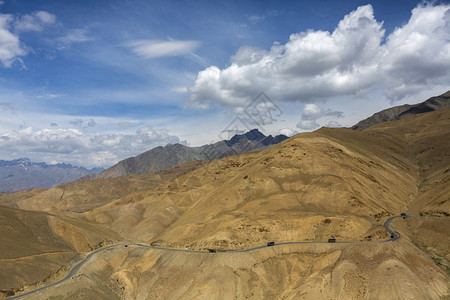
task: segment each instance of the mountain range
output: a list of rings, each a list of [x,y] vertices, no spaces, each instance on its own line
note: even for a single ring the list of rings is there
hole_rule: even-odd
[[[50,188],[58,185],[76,180],[83,176],[99,172],[104,169],[96,168],[88,170],[82,167],[72,166],[73,165],[63,163],[50,165],[43,162],[33,162],[27,158],[22,158],[8,161],[4,160],[0,160],[0,193],[17,191],[38,188]]]

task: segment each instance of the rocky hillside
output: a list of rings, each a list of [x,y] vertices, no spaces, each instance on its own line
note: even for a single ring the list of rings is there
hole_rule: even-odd
[[[409,104],[394,107],[380,111],[368,118],[359,122],[350,129],[357,130],[363,130],[369,127],[379,123],[403,119],[401,118],[407,117],[412,115],[424,113],[450,107],[450,91],[447,92],[439,96],[430,98],[424,102],[418,104],[412,105],[407,105]]]
[[[76,180],[83,176],[101,171],[100,169],[94,169],[88,170],[84,168],[73,166],[69,164],[58,164],[50,165],[43,162],[36,163],[27,158],[22,158],[10,161],[0,160],[0,193],[5,192],[11,192],[39,188],[50,188],[65,183]]]
[[[263,149],[287,139],[286,135],[270,136],[266,136],[255,128],[247,133],[233,136],[230,140],[224,140],[219,142],[198,147],[190,147],[180,144],[169,144],[163,147],[162,146],[154,148],[137,156],[126,159],[107,169],[100,173],[86,176],[82,180],[103,179],[112,178],[132,174],[142,174],[167,169],[180,164],[196,160],[204,160],[208,161],[232,155]]]

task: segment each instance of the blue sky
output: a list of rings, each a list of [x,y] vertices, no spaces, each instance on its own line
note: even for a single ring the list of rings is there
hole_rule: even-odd
[[[449,90],[450,77],[450,5],[448,1],[421,2],[415,1],[112,1],[40,1],[0,0],[0,159],[30,158],[35,161],[64,162],[89,167],[100,166],[107,167],[125,158],[139,154],[156,146],[179,142],[193,146],[214,142],[224,137],[222,132],[230,128],[241,130],[257,127],[265,134],[290,134],[317,129],[321,126],[350,126],[382,109],[405,103],[416,103]],[[271,100],[260,104],[260,111],[276,107],[278,114],[268,122],[260,125],[248,115],[248,108],[261,91]],[[237,120],[241,121],[239,126],[229,126]]]

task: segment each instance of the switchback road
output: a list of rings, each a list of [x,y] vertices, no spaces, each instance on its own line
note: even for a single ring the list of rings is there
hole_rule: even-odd
[[[249,252],[265,248],[284,245],[305,244],[332,244],[326,241],[301,241],[299,242],[288,242],[276,243],[271,246],[267,245],[267,244],[251,248],[240,250],[220,250],[216,253],[211,253],[207,250],[190,250],[160,247],[156,247],[138,243],[123,243],[111,245],[90,252],[87,256],[72,267],[66,276],[58,281],[36,289],[17,295],[5,299],[18,299],[44,290],[61,284],[71,279],[75,276],[82,266],[88,262],[97,254],[112,248],[134,246],[150,249],[168,251],[211,254],[212,255],[220,253],[240,253]],[[401,218],[404,216],[392,216],[385,220],[385,221],[382,225],[390,236],[389,239],[381,241],[338,241],[332,242],[338,244],[365,243],[379,243],[392,242],[399,239],[400,235],[390,227],[392,221],[396,218]],[[408,218],[412,218],[409,215]]]

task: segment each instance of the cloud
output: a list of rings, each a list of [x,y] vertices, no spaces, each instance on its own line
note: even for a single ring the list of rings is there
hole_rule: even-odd
[[[93,40],[93,38],[89,36],[86,29],[72,29],[67,32],[67,34],[57,39],[58,44],[57,48],[60,50],[63,50],[71,47],[72,44],[77,43],[85,42]]]
[[[82,125],[84,121],[81,119],[75,119],[77,120],[70,121],[70,124],[74,126],[80,126]]]
[[[14,23],[14,31],[18,33],[18,32],[37,31],[43,31],[46,26],[51,24],[56,21],[56,17],[52,14],[45,11],[37,11],[30,14],[26,14],[19,17]]]
[[[69,123],[74,126],[77,127],[84,129],[91,128],[95,127],[97,124],[93,119],[88,120],[90,121],[85,122],[85,121],[81,119],[77,119],[75,120],[69,122]]]
[[[274,99],[285,101],[295,101],[305,103],[324,101],[332,97],[361,95],[375,88],[384,87],[386,95],[392,99],[400,99],[413,90],[423,89],[432,84],[448,84],[450,75],[450,5],[436,5],[418,5],[412,12],[411,18],[407,24],[398,28],[385,39],[385,31],[381,23],[375,19],[372,5],[361,6],[344,17],[332,32],[316,30],[292,34],[286,44],[275,43],[268,50],[245,46],[240,49],[231,58],[231,65],[223,69],[216,66],[211,66],[199,72],[194,83],[189,89],[189,104],[194,107],[207,108],[209,103],[217,103],[224,106],[244,107],[260,92],[264,91]]]
[[[279,130],[277,134],[278,135],[282,134],[286,136],[290,137],[298,133],[297,131],[290,128],[283,128]]]
[[[21,44],[18,36],[14,34],[10,31],[11,24],[14,20],[13,16],[6,14],[0,14],[0,60],[5,68],[9,68],[16,61],[22,62],[20,56],[25,56],[28,52],[25,47]]]
[[[2,110],[12,111],[14,112],[15,110],[14,105],[11,103],[4,103],[0,102],[0,108],[4,109]]]
[[[322,116],[322,110],[315,104],[306,104],[304,107],[302,115],[302,119],[309,120],[317,119],[318,118]]]
[[[176,93],[184,93],[188,92],[188,88],[183,86],[178,86],[174,87],[170,90]]]
[[[328,109],[324,113],[325,116],[336,118],[344,118],[344,113],[340,111],[332,111]]]
[[[300,122],[297,123],[297,128],[305,130],[312,130],[316,129],[321,126],[318,122],[319,119],[324,117],[330,119],[343,118],[344,116],[343,112],[327,110],[323,111],[320,107],[313,103],[309,103],[304,106],[302,113]],[[326,126],[331,127],[342,127],[337,121],[333,120],[329,120]]]
[[[44,11],[37,11],[30,14],[26,14],[16,18],[15,16],[8,14],[4,14],[0,13],[0,60],[5,68],[10,68],[13,63],[17,61],[24,66],[23,62],[20,57],[27,55],[29,51],[28,47],[21,43],[19,37],[19,33],[30,31],[42,31],[46,26],[55,22],[56,18],[54,15]]]
[[[201,42],[190,40],[171,40],[167,41],[155,40],[139,40],[128,43],[127,46],[130,47],[132,52],[143,58],[149,59],[153,58],[169,56],[176,56],[188,54],[198,48]]]
[[[95,127],[97,124],[93,119],[90,119],[87,124],[86,127],[89,128]]]
[[[242,66],[255,63],[261,60],[267,55],[267,51],[254,47],[246,46],[244,46],[239,49],[238,50],[236,54],[231,57],[231,61],[236,64],[240,66]]]
[[[186,143],[175,136],[170,134],[167,130],[154,128],[150,126],[141,127],[134,133],[123,134],[117,133],[93,134],[87,133],[77,129],[70,129],[54,128],[52,123],[51,129],[34,130],[32,127],[0,134],[0,156],[5,157],[11,157],[13,156],[22,157],[26,156],[39,161],[49,161],[56,160],[88,167],[99,166],[110,166],[127,157],[134,156],[157,146],[164,145],[168,143]],[[92,124],[93,119],[87,123]],[[74,123],[80,123],[78,120]]]
[[[319,127],[320,126],[317,122],[318,118],[322,117],[323,113],[322,109],[317,106],[316,104],[310,103],[304,106],[301,118],[301,121],[299,121],[296,127],[300,129],[307,130],[313,130]]]
[[[385,93],[391,100],[396,100],[416,93],[425,87],[440,84],[444,78],[447,86],[450,80],[450,5],[430,6],[432,5],[420,5],[412,10],[412,15],[408,23],[402,27],[396,28],[392,34],[387,38],[382,69],[387,79],[388,88]]]
[[[117,124],[119,125],[117,126],[124,128],[129,127],[133,125],[131,122],[121,122]]]
[[[308,131],[311,131],[320,127],[316,120],[302,120],[298,122],[296,126],[297,128]]]
[[[64,95],[59,94],[55,94],[45,93],[47,94],[43,94],[41,95],[35,96],[35,98],[40,99],[53,99],[58,98]]]
[[[252,15],[247,18],[254,24],[256,24],[262,21],[268,17],[272,16],[276,16],[279,14],[277,10],[272,10],[260,15]]]
[[[337,128],[344,127],[341,124],[335,121],[330,121],[324,126],[329,127],[333,127]]]

